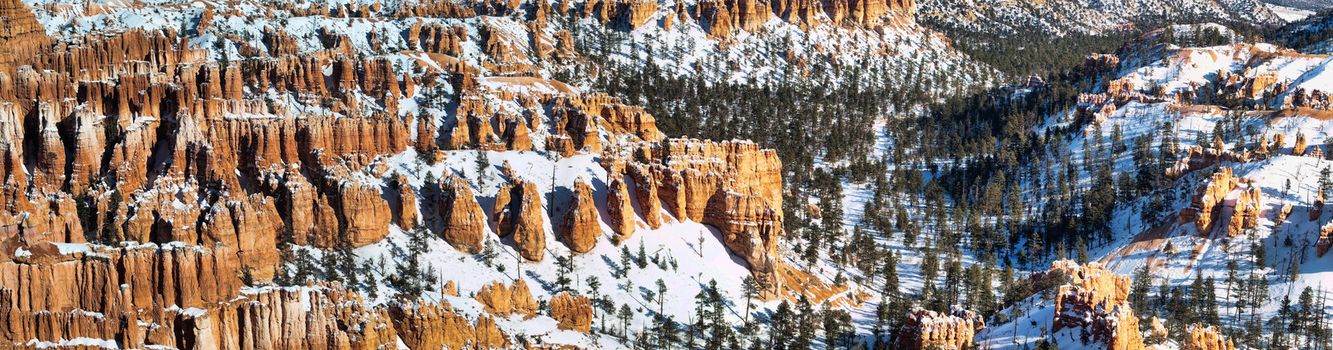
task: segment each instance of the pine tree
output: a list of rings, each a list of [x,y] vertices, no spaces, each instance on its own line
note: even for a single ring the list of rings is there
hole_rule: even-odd
[[[899,279],[897,271],[897,259],[892,251],[890,250],[886,252],[882,272],[884,275],[884,287],[882,291],[882,295],[892,298],[897,298],[899,293]]]
[[[97,243],[104,244],[111,244],[120,241],[120,232],[117,223],[117,213],[121,205],[122,200],[122,196],[119,190],[112,189],[108,199],[107,206],[108,210],[105,214],[102,224],[102,228],[100,238]]]
[[[621,337],[628,337],[628,326],[631,319],[633,315],[632,312],[627,304],[622,304],[619,309],[617,315],[620,321],[622,326],[621,331]]]
[[[773,349],[785,349],[791,340],[791,336],[797,327],[796,316],[793,311],[791,305],[784,299],[778,306],[773,315],[771,321],[771,326],[769,344]]]
[[[667,291],[667,287],[664,281],[659,278],[656,282],[657,294],[659,295],[658,299],[659,307],[658,314],[664,314],[664,305],[666,297]]]
[[[627,246],[621,246],[620,259],[619,263],[617,267],[613,272],[616,277],[622,279],[627,277],[628,271],[631,267],[632,261],[631,262],[632,256]]]
[[[758,296],[759,288],[753,276],[747,275],[742,280],[742,289],[745,299],[745,310],[743,324],[746,329],[750,328],[750,321],[751,309],[754,305],[752,300]]]
[[[1320,176],[1318,180],[1318,187],[1321,194],[1326,198],[1330,198],[1331,190],[1333,190],[1333,181],[1330,180],[1330,167],[1326,166],[1320,170]]]
[[[1151,288],[1151,279],[1149,265],[1145,263],[1140,268],[1135,270],[1131,287],[1129,299],[1130,304],[1134,309],[1136,314],[1142,317],[1150,315],[1150,306],[1148,300],[1148,294]]]
[[[556,256],[557,276],[555,283],[557,287],[557,293],[564,291],[571,291],[572,275],[575,268],[572,253],[572,251],[570,256]]]
[[[428,248],[429,231],[422,226],[409,231],[407,235],[409,240],[406,249],[407,256],[397,260],[395,273],[387,279],[389,284],[398,290],[399,295],[410,299],[418,297],[433,283],[434,275],[424,273],[421,264],[421,257]],[[329,251],[324,254],[329,255]]]
[[[648,263],[646,252],[643,242],[640,240],[637,254],[636,259],[636,263],[641,270],[647,267]]]
[[[598,324],[604,329],[605,325],[602,321],[598,309],[602,307],[603,301],[601,297],[601,284],[597,276],[590,276],[585,280],[589,291],[588,293],[591,297],[591,301],[595,307],[594,308],[594,319],[596,319]]]

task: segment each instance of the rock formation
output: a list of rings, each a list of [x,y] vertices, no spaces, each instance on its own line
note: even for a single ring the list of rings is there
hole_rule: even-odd
[[[537,313],[537,302],[533,297],[524,279],[518,279],[512,286],[508,286],[498,281],[488,284],[476,293],[475,297],[484,307],[488,313],[501,316],[515,314],[531,317]]]
[[[781,214],[772,207],[766,205],[763,198],[753,189],[746,189],[741,192],[735,192],[719,189],[710,200],[708,213],[703,222],[716,227],[722,232],[724,243],[730,251],[745,259],[761,285],[775,285],[780,282],[772,276],[776,273],[778,261],[777,243],[782,231],[782,223]]]
[[[579,253],[585,253],[592,250],[601,234],[601,228],[598,216],[598,211],[592,196],[592,189],[582,178],[575,180],[573,201],[561,227],[561,240],[573,251]]]
[[[63,252],[52,244],[30,247],[31,251],[11,261],[0,262],[0,283],[0,343],[15,344],[33,340],[55,342],[65,339],[86,338],[115,340],[123,346],[140,348],[159,346],[186,348],[204,344],[218,344],[235,348],[278,345],[287,348],[311,348],[327,346],[348,349],[373,348],[393,343],[397,339],[383,312],[363,307],[359,297],[334,286],[321,286],[308,290],[270,289],[258,292],[241,293],[241,266],[234,252],[222,245],[212,250],[187,247],[156,247],[148,245],[138,247],[98,249],[94,252]],[[160,310],[160,305],[174,305]]]
[[[1230,192],[1238,183],[1238,179],[1233,176],[1230,167],[1222,167],[1215,172],[1209,180],[1198,188],[1198,193],[1192,198],[1191,206],[1182,210],[1179,217],[1182,223],[1194,222],[1200,234],[1207,236],[1212,232],[1214,218],[1220,214],[1222,202]]]
[[[662,223],[661,216],[661,201],[658,194],[657,187],[657,180],[655,180],[649,170],[645,166],[632,164],[627,167],[630,171],[629,173],[633,181],[635,189],[635,197],[639,207],[639,212],[645,223],[652,229],[656,229],[660,227]]]
[[[668,203],[667,207],[680,219],[687,219],[705,223],[716,227],[722,232],[723,240],[729,250],[745,259],[760,284],[769,290],[777,290],[781,281],[776,277],[777,263],[776,242],[782,234],[781,164],[773,150],[760,149],[757,144],[741,141],[713,142],[685,139],[669,139],[652,148],[642,151],[649,154],[646,159],[663,159],[665,163],[652,166],[654,179],[658,179],[659,198]],[[636,188],[643,189],[640,178],[649,177],[639,168],[635,177]],[[653,203],[651,198],[645,199],[640,191],[639,203]]]
[[[613,172],[609,174],[610,179],[606,202],[608,215],[607,221],[615,235],[613,239],[616,242],[622,242],[632,236],[636,228],[635,212],[626,182],[623,174]]]
[[[973,347],[974,334],[986,328],[983,318],[974,312],[954,308],[951,313],[938,313],[933,311],[917,308],[908,313],[898,331],[898,336],[894,338],[893,348],[898,349],[916,350],[931,349],[968,349]]]
[[[388,203],[380,195],[381,190],[377,187],[370,186],[359,182],[348,182],[338,187],[339,192],[334,197],[334,205],[343,215],[346,238],[352,246],[357,247],[368,245],[384,238],[388,233],[388,229],[392,216]]]
[[[542,211],[541,198],[535,184],[521,180],[517,180],[503,188],[496,197],[493,213],[500,237],[512,237],[521,256],[525,259],[533,261],[540,261],[544,257],[546,240],[545,233],[545,221]]]
[[[821,6],[822,1],[810,0],[779,0],[772,2],[773,10],[778,17],[801,28],[806,29],[819,24],[819,15],[822,13]]]
[[[626,1],[614,1],[616,16],[615,14],[616,24],[632,30],[640,27],[647,23],[650,18],[658,9],[656,1],[638,0],[630,0]]]
[[[32,11],[21,0],[5,0],[0,2],[0,19],[3,19],[4,25],[0,30],[0,72],[12,76],[18,66],[30,63],[33,58],[39,57],[39,53],[51,45],[51,39],[47,36],[43,27],[36,19]]]
[[[1297,132],[1296,139],[1292,149],[1291,154],[1295,156],[1304,156],[1306,152],[1307,146],[1306,136],[1302,133]]]
[[[883,18],[892,11],[897,11],[909,15],[916,10],[914,0],[831,0],[825,2],[824,10],[830,19],[835,23],[846,23],[870,27],[878,25],[882,22]]]
[[[494,321],[486,316],[479,317],[475,323],[470,322],[466,317],[455,312],[448,303],[430,304],[410,304],[396,303],[390,305],[388,314],[393,321],[394,329],[408,347],[414,349],[506,349],[510,344],[507,336],[496,327]]]
[[[466,317],[448,305],[398,299],[372,307],[353,292],[329,283],[287,288],[267,285],[280,269],[280,247],[289,244],[324,250],[373,245],[387,238],[392,226],[436,229],[457,250],[476,254],[483,249],[488,218],[468,181],[455,177],[424,184],[407,174],[398,155],[414,147],[423,166],[437,165],[452,155],[437,148],[497,151],[545,150],[565,155],[586,152],[643,156],[609,182],[607,222],[619,241],[631,236],[639,213],[648,227],[660,227],[663,200],[677,219],[706,222],[722,231],[728,248],[744,258],[769,288],[778,286],[776,241],[781,235],[781,165],[774,152],[752,143],[667,140],[647,109],[544,78],[531,55],[558,60],[577,59],[570,32],[544,32],[548,18],[571,13],[570,5],[493,0],[470,4],[433,0],[386,8],[378,4],[272,4],[269,13],[323,18],[512,17],[533,7],[531,21],[522,27],[422,20],[395,31],[352,31],[334,26],[306,30],[267,26],[249,35],[226,33],[228,20],[244,16],[229,3],[190,11],[186,24],[153,31],[131,29],[86,35],[55,29],[52,40],[23,1],[0,0],[0,344],[82,338],[111,340],[126,348],[190,348],[373,349],[399,346],[504,348],[515,345],[490,316]],[[522,259],[540,261],[544,256],[548,221],[537,184],[518,179],[511,169],[491,208],[497,234],[512,240]],[[768,1],[709,0],[694,15],[719,37],[740,30],[759,30],[775,14]],[[684,6],[659,12],[657,1],[600,0],[579,9],[605,23],[629,29],[687,19]],[[575,252],[593,250],[602,229],[592,187],[580,180],[569,213],[559,225],[562,240]],[[483,288],[475,296],[493,316],[536,315],[538,307],[524,280],[509,287],[499,283]],[[589,299],[565,294],[552,299],[551,313],[564,328],[588,333],[592,313]],[[783,19],[813,23],[820,3],[781,4]],[[880,17],[879,3],[847,4],[848,18]],[[446,100],[458,105],[440,119],[437,106],[416,106]],[[78,15],[69,4],[51,3],[45,12]],[[103,15],[115,10],[101,3],[80,10]],[[217,35],[215,47],[191,47],[206,35]]]
[[[755,0],[706,0],[700,2],[696,7],[695,17],[711,36],[722,38],[729,37],[734,30],[755,31],[772,17],[773,13],[766,2]]]
[[[419,214],[417,196],[405,176],[400,174],[394,176],[392,183],[396,185],[394,189],[398,198],[398,211],[395,222],[404,229],[412,229],[417,225],[420,213]]]
[[[487,224],[485,215],[474,196],[470,186],[466,181],[459,177],[451,175],[440,181],[441,193],[441,198],[438,209],[438,213],[442,219],[444,227],[441,236],[456,249],[471,253],[477,253],[482,250],[485,238],[484,231]]]
[[[1143,349],[1143,340],[1139,331],[1138,320],[1128,302],[1131,281],[1128,277],[1114,274],[1097,263],[1090,263],[1084,266],[1068,260],[1054,262],[1051,271],[1060,271],[1070,278],[1068,283],[1060,287],[1056,295],[1053,325],[1053,332],[1066,328],[1085,328],[1091,336],[1092,340],[1106,345],[1109,350]]]
[[[1228,237],[1235,237],[1239,236],[1247,229],[1251,229],[1257,227],[1259,218],[1262,211],[1262,190],[1256,185],[1247,179],[1244,184],[1237,192],[1233,213],[1231,218],[1228,223],[1227,230]]]
[[[1224,336],[1215,328],[1211,326],[1206,326],[1198,324],[1189,326],[1181,348],[1187,350],[1235,350],[1234,344]]]
[[[593,313],[592,304],[590,299],[584,296],[579,296],[573,295],[568,292],[562,292],[551,299],[549,303],[550,307],[550,316],[558,321],[558,326],[560,329],[577,331],[585,334],[590,332]]]

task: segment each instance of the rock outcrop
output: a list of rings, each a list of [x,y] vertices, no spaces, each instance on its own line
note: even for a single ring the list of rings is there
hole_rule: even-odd
[[[910,350],[939,349],[968,349],[973,347],[975,334],[986,327],[983,318],[974,312],[954,308],[951,313],[940,313],[928,310],[917,308],[908,313],[898,331],[892,348]]]
[[[1244,184],[1236,191],[1232,216],[1228,223],[1227,230],[1228,237],[1236,237],[1242,235],[1245,229],[1252,229],[1258,226],[1258,222],[1262,211],[1262,190],[1256,185],[1246,179]]]
[[[647,159],[663,159],[664,163],[652,165],[652,177],[657,182],[658,198],[667,203],[667,208],[680,219],[687,219],[715,226],[722,232],[724,242],[729,250],[747,261],[758,282],[767,290],[776,291],[781,283],[776,277],[777,261],[776,244],[782,233],[781,164],[773,150],[759,148],[757,144],[741,141],[713,142],[685,139],[670,139],[653,148],[640,151],[648,154]],[[636,187],[644,189],[639,178],[648,177],[641,168],[634,175]],[[639,204],[655,202],[640,192]]]
[[[533,261],[541,261],[544,256],[546,240],[545,229],[545,220],[543,215],[540,195],[535,184],[520,179],[502,189],[496,197],[493,213],[500,237],[512,237],[521,256],[525,259]]]
[[[1206,326],[1198,324],[1189,326],[1182,345],[1182,349],[1189,350],[1235,350],[1234,344],[1224,336],[1215,328],[1211,326]]]
[[[839,23],[871,27],[879,25],[890,12],[897,11],[910,18],[911,13],[915,11],[915,5],[914,0],[831,0],[825,2],[824,10],[830,19],[835,23]]]
[[[184,348],[207,344],[238,348],[256,347],[370,349],[391,344],[397,339],[384,311],[366,308],[360,298],[335,286],[321,285],[311,289],[273,289],[241,293],[242,269],[235,252],[221,245],[211,250],[189,247],[157,247],[150,245],[122,248],[99,248],[88,251],[67,251],[48,243],[12,256],[16,259],[0,263],[0,344],[19,344],[33,340],[49,342],[80,338],[114,340],[123,346],[141,348],[156,346]]]
[[[812,0],[779,0],[771,2],[773,10],[778,17],[803,29],[807,29],[811,27],[819,24],[819,15],[823,13],[821,6],[822,1]]]
[[[639,207],[639,213],[647,226],[652,229],[656,229],[660,227],[662,223],[661,214],[662,208],[657,189],[657,183],[646,166],[632,164],[626,167],[629,169],[629,174],[633,180],[635,197]]]
[[[613,240],[616,242],[622,242],[632,236],[635,231],[636,227],[635,211],[632,205],[632,200],[623,174],[613,172],[609,174],[610,178],[606,203],[608,215],[607,222],[611,227],[614,234]]]
[[[1114,274],[1097,263],[1090,263],[1084,266],[1068,260],[1054,262],[1051,270],[1058,270],[1069,277],[1069,282],[1059,287],[1056,297],[1052,332],[1067,328],[1084,328],[1091,336],[1091,340],[1105,344],[1108,349],[1118,350],[1143,349],[1143,340],[1139,330],[1138,320],[1128,302],[1131,281],[1128,277]]]
[[[1296,139],[1291,151],[1291,154],[1295,156],[1305,156],[1307,149],[1307,144],[1306,137],[1304,133],[1296,133]]]
[[[488,313],[501,316],[515,314],[531,317],[535,315],[538,309],[537,302],[533,297],[524,279],[518,279],[512,286],[508,286],[498,281],[488,284],[476,293],[475,297],[483,306]]]
[[[417,195],[405,177],[400,174],[394,176],[391,183],[395,185],[393,189],[397,194],[398,210],[395,221],[402,229],[413,229],[418,223],[420,215],[418,204]]]
[[[0,72],[12,76],[18,66],[31,63],[32,58],[40,57],[39,53],[51,45],[51,40],[46,34],[45,29],[37,20],[31,9],[20,0],[2,0],[0,4],[0,19],[3,19],[4,26],[0,30]]]
[[[334,205],[339,211],[343,218],[346,238],[353,247],[359,247],[375,243],[387,236],[392,214],[388,203],[381,196],[381,188],[353,181],[337,187],[339,191],[334,197]]]
[[[1192,197],[1191,206],[1182,210],[1179,216],[1181,223],[1193,222],[1201,235],[1209,235],[1212,231],[1215,217],[1219,216],[1224,199],[1238,185],[1238,179],[1232,175],[1231,167],[1222,167],[1215,172],[1209,180],[1197,189],[1198,193]]]
[[[590,299],[584,296],[573,295],[568,292],[562,292],[551,299],[549,303],[550,307],[550,316],[558,321],[558,328],[566,330],[571,330],[580,332],[585,334],[590,332],[593,313],[592,304]]]
[[[773,13],[767,2],[756,0],[706,0],[699,2],[696,6],[696,12],[694,16],[706,30],[708,34],[714,37],[724,38],[729,37],[734,30],[756,31],[772,17]]]
[[[454,311],[448,303],[434,303],[410,304],[397,303],[389,306],[389,315],[394,324],[394,328],[405,344],[412,349],[506,349],[510,344],[507,336],[495,326],[494,320],[484,315],[478,318],[475,323],[469,321],[468,318]]]
[[[153,31],[130,29],[81,36],[66,30],[52,31],[55,43],[23,1],[0,0],[0,319],[0,344],[82,338],[111,340],[126,348],[195,348],[370,349],[396,347],[399,340],[412,348],[503,348],[515,345],[490,316],[465,317],[449,305],[399,300],[372,307],[354,293],[329,283],[279,288],[268,284],[280,269],[280,246],[294,245],[327,251],[382,243],[393,227],[434,229],[457,250],[476,254],[482,250],[489,219],[468,181],[454,177],[426,185],[406,173],[401,155],[411,146],[418,152],[417,165],[437,165],[455,154],[439,148],[498,152],[542,149],[567,156],[583,152],[643,160],[609,182],[607,222],[619,241],[634,234],[639,213],[648,227],[661,227],[663,201],[677,220],[704,222],[721,230],[728,248],[744,258],[767,287],[778,287],[776,241],[782,235],[781,165],[774,152],[748,142],[667,141],[647,109],[541,77],[537,59],[576,60],[572,34],[545,30],[548,17],[571,14],[570,5],[497,0],[468,3],[429,1],[385,8],[379,4],[271,4],[270,14],[327,18],[510,18],[532,8],[529,24],[510,28],[502,20],[474,23],[419,21],[401,32],[327,27],[309,30],[268,26],[250,35],[226,33],[225,21],[244,16],[228,3],[190,11],[184,25]],[[491,209],[497,234],[513,242],[523,260],[543,260],[549,220],[537,184],[517,179],[511,167]],[[775,13],[769,2],[754,0],[708,0],[692,13],[714,35],[760,30]],[[659,12],[657,1],[599,0],[574,10],[627,29],[684,20],[691,15],[683,6]],[[580,180],[569,212],[559,224],[560,239],[577,253],[593,250],[602,231],[593,188]],[[536,315],[538,306],[523,279],[511,286],[489,285],[475,296],[495,316]],[[593,313],[589,299],[565,294],[552,299],[551,313],[564,328],[588,333]],[[52,2],[44,10],[54,14],[106,15],[117,9],[99,3],[80,7]],[[820,2],[782,4],[783,19],[814,23]],[[858,23],[882,16],[883,4],[861,1],[840,6]],[[205,36],[217,36],[216,47],[193,47]],[[457,104],[440,119],[441,100]]]
[[[736,192],[719,189],[710,200],[708,214],[703,222],[719,228],[723,236],[723,241],[730,251],[744,258],[758,281],[764,285],[778,283],[777,279],[771,277],[776,273],[778,263],[777,244],[782,231],[782,215],[774,208],[766,205],[763,197],[759,196],[754,189],[746,189]]]
[[[451,175],[440,181],[441,197],[438,208],[438,213],[443,223],[442,237],[456,249],[471,253],[477,253],[482,250],[485,238],[484,231],[487,224],[485,215],[474,196],[470,186],[466,181],[459,177]]]
[[[598,216],[598,210],[592,196],[592,190],[586,181],[580,178],[575,181],[573,193],[574,197],[569,210],[565,216],[564,222],[561,226],[561,232],[560,239],[573,251],[579,253],[585,253],[590,251],[594,248],[601,233],[601,228]]]

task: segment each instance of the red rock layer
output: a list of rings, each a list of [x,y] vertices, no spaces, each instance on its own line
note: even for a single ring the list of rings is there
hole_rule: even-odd
[[[398,306],[368,308],[355,293],[348,293],[334,285],[319,285],[312,288],[267,289],[240,293],[243,268],[234,252],[222,245],[211,250],[193,247],[162,247],[144,246],[62,254],[57,246],[49,243],[30,247],[17,256],[9,252],[0,256],[0,343],[9,344],[79,338],[106,339],[134,349],[155,346],[187,348],[198,346],[240,349],[264,348],[301,349],[373,349],[393,346],[401,336],[409,345],[445,344],[457,349],[461,343],[486,348],[504,348],[510,341],[487,316],[469,324],[445,305],[420,305],[412,310]],[[507,296],[530,313],[537,307],[529,295],[524,299],[517,296],[528,292],[520,283]]]
[[[12,75],[18,66],[30,63],[29,60],[37,56],[51,44],[51,39],[47,36],[43,27],[36,19],[31,10],[21,0],[2,0],[0,4],[0,22],[5,23],[0,28],[0,73]]]
[[[605,24],[628,30],[633,30],[645,25],[658,8],[656,1],[640,0],[592,0],[585,3],[581,16],[585,18],[593,18]]]
[[[1220,215],[1221,205],[1225,198],[1238,183],[1238,178],[1234,177],[1229,167],[1222,167],[1204,184],[1198,188],[1198,193],[1192,197],[1191,206],[1181,210],[1180,219],[1182,223],[1194,222],[1200,234],[1207,235],[1212,232],[1214,216]]]
[[[773,12],[766,2],[755,0],[707,0],[698,2],[694,16],[706,30],[710,36],[722,38],[729,37],[735,30],[756,31],[773,16]]]
[[[629,173],[633,181],[636,201],[639,207],[639,212],[644,221],[650,228],[655,229],[659,228],[662,223],[660,213],[662,209],[657,189],[657,183],[650,172],[644,165],[631,165],[627,167],[630,171]]]

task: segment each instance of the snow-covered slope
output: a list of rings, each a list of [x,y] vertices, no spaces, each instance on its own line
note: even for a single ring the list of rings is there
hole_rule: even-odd
[[[1138,169],[1132,152],[1088,155],[1087,150],[1107,149],[1114,140],[1122,140],[1121,149],[1134,150],[1133,140],[1147,138],[1155,151],[1173,139],[1186,158],[1167,171],[1171,184],[1165,188],[1119,201],[1108,225],[1112,239],[1092,245],[1087,256],[1116,273],[1137,278],[1139,270],[1148,265],[1150,307],[1140,322],[1146,331],[1149,316],[1167,317],[1164,295],[1158,294],[1158,286],[1188,289],[1199,279],[1214,279],[1221,323],[1239,343],[1238,333],[1251,319],[1272,320],[1259,330],[1266,336],[1285,335],[1279,311],[1285,299],[1294,302],[1308,289],[1318,297],[1327,291],[1333,257],[1319,255],[1321,238],[1330,216],[1319,193],[1330,166],[1327,144],[1333,140],[1333,123],[1325,107],[1294,107],[1280,102],[1299,90],[1333,90],[1333,80],[1328,79],[1329,56],[1302,53],[1266,44],[1236,44],[1201,48],[1160,47],[1121,55],[1120,67],[1108,81],[1109,101],[1091,103],[1113,105],[1110,112],[1075,131],[1064,146],[1077,164],[1097,163],[1106,156],[1115,176],[1140,176],[1152,168]],[[1053,333],[1056,302],[1049,292],[1033,294],[1003,311],[1003,320],[977,336],[989,348],[1026,348],[1046,340],[1062,348],[1095,346],[1069,327]],[[1201,202],[1217,202],[1210,229],[1201,233],[1196,214]],[[1205,197],[1204,189],[1227,185],[1213,174],[1227,173],[1235,187],[1221,187],[1221,198]],[[1240,104],[1228,109],[1221,100],[1199,96],[1239,94]],[[1257,204],[1255,220],[1240,220],[1241,206]],[[1061,118],[1064,125],[1079,125],[1072,110]],[[1167,348],[1182,346],[1174,340],[1149,345]],[[1161,201],[1161,210],[1153,212],[1151,201]],[[1245,198],[1248,193],[1260,193],[1257,202]],[[1092,171],[1078,170],[1082,178],[1093,177]],[[1265,339],[1245,346],[1263,346]],[[1239,282],[1251,287],[1240,291]],[[1238,307],[1240,297],[1249,302]]]
[[[944,0],[926,0],[920,2],[919,18],[927,22],[966,32],[1012,35],[1046,35],[1063,36],[1069,34],[1102,35],[1136,27],[1142,24],[1152,25],[1166,23],[1205,21],[1234,21],[1264,26],[1278,25],[1285,22],[1263,3],[1257,0],[1188,1],[1136,0],[1102,1],[1082,1],[1060,0],[1035,2],[1023,1],[981,0],[956,1]]]

